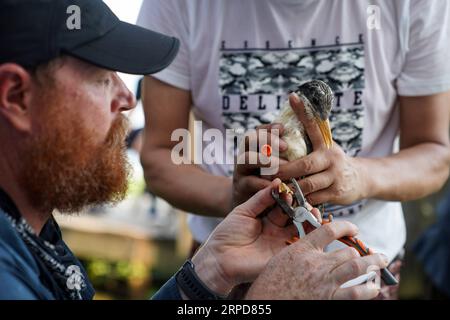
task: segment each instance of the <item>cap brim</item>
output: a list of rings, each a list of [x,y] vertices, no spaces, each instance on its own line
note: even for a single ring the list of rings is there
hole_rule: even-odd
[[[72,49],[67,53],[71,55],[96,65],[107,69],[132,74],[145,75],[158,72],[167,67],[174,60],[179,48],[179,40],[141,27],[124,22],[120,22],[116,27],[103,36],[79,47]]]

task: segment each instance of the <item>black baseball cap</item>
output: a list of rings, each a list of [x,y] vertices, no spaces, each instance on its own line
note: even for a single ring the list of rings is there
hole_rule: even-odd
[[[179,40],[135,25],[120,21],[117,17],[102,0],[0,0],[0,64],[10,62],[16,63],[26,67],[33,67],[51,60],[61,55],[66,54],[83,60],[103,68],[126,73],[143,75],[157,72],[168,66],[176,56],[179,46]]]

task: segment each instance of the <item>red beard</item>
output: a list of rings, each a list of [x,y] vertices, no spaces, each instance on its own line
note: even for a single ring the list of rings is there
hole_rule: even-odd
[[[122,114],[117,118],[111,127],[104,143],[99,145],[94,143],[92,138],[95,134],[81,123],[68,115],[62,110],[53,110],[53,112],[43,112],[38,134],[28,140],[23,149],[22,161],[23,165],[19,179],[21,187],[25,190],[31,205],[46,212],[56,209],[63,213],[77,213],[87,206],[109,203],[116,203],[122,200],[126,194],[130,169],[126,156],[125,137],[127,133],[128,123],[127,119]]]

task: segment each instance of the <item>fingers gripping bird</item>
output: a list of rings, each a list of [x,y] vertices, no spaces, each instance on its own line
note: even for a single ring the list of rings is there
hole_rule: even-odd
[[[325,145],[330,148],[333,142],[328,118],[330,114],[334,97],[332,90],[326,83],[318,80],[313,80],[298,87],[295,91],[303,103],[307,119],[315,121],[319,128]],[[303,157],[312,152],[312,144],[303,125],[292,108],[288,100],[286,101],[279,115],[274,122],[283,124],[284,128],[283,140],[287,143],[288,149],[279,155],[291,161]],[[299,236],[307,234],[304,223],[307,222],[313,228],[332,221],[332,215],[328,215],[328,220],[323,220],[320,224],[311,214],[306,205],[306,201],[295,178],[291,180],[294,186],[295,193],[286,185],[281,184],[277,192],[272,191],[272,195],[278,204],[286,214],[293,218],[295,224],[299,230]],[[346,236],[338,240],[356,249],[362,257],[374,253],[359,240],[353,237]],[[390,272],[387,268],[381,270],[381,277],[386,285],[397,285],[398,281]],[[290,193],[295,195],[296,201],[300,209],[294,208],[282,201],[279,195],[282,193]],[[286,241],[288,245],[300,239],[294,236],[293,239]],[[323,205],[319,205],[321,209],[323,215]],[[311,229],[306,225],[309,230]]]
[[[318,80],[314,80],[305,83],[298,87],[295,92],[303,103],[307,118],[316,122],[319,128],[325,144],[328,148],[332,146],[332,136],[328,119],[330,114],[334,98],[332,90],[325,82]],[[284,124],[284,129],[283,140],[287,143],[288,149],[280,155],[290,161],[300,158],[312,152],[312,145],[304,127],[291,107],[289,101],[286,101],[280,113],[274,122]]]

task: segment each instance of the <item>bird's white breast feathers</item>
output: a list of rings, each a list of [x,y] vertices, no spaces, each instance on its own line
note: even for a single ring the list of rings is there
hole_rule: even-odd
[[[280,156],[285,158],[290,161],[303,157],[307,154],[307,146],[305,140],[305,130],[302,124],[298,119],[296,115],[292,109],[288,101],[286,101],[283,106],[279,114],[273,122],[283,124],[284,128],[284,133],[282,139],[287,143],[288,147],[287,151],[280,153]]]

